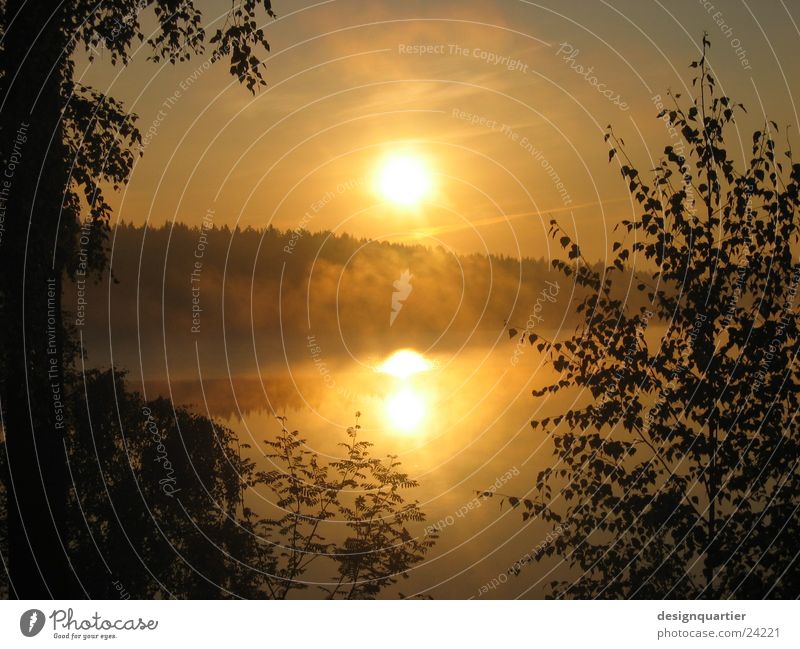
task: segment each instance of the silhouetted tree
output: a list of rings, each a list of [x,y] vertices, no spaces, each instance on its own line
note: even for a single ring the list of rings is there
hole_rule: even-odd
[[[67,276],[99,274],[105,267],[109,209],[100,188],[106,182],[116,187],[127,180],[140,138],[133,119],[116,100],[74,81],[75,54],[83,50],[91,57],[101,47],[112,64],[126,64],[131,53],[144,39],[153,61],[180,62],[203,53],[206,42],[212,45],[211,61],[229,58],[231,73],[251,90],[264,83],[258,51],[269,47],[258,24],[259,6],[273,16],[270,0],[234,0],[222,28],[207,38],[200,11],[191,0],[113,0],[100,3],[84,0],[53,4],[20,0],[0,1],[0,31],[3,37],[0,53],[0,163],[3,167],[2,202],[4,219],[0,250],[0,315],[2,319],[0,397],[4,415],[9,463],[9,503],[16,503],[8,509],[10,574],[14,595],[21,598],[68,597],[80,595],[62,532],[66,519],[68,477],[63,404],[68,403],[65,376],[74,353],[62,320],[62,282]],[[156,27],[148,37],[141,30],[143,14],[153,15]],[[81,217],[81,202],[89,203],[87,219]]]
[[[609,160],[616,159],[638,207],[636,218],[622,222],[623,237],[613,244],[613,259],[600,273],[592,269],[571,237],[553,220],[550,231],[568,253],[568,260],[556,260],[553,265],[590,292],[577,306],[585,321],[574,337],[552,342],[532,333],[529,340],[548,356],[560,376],[556,383],[534,393],[537,397],[575,387],[592,395],[589,403],[531,424],[549,432],[555,448],[554,464],[537,475],[533,495],[522,501],[525,517],[563,523],[563,532],[531,562],[547,556],[563,557],[571,569],[571,578],[550,583],[552,594],[559,597],[638,597],[647,598],[796,597],[800,592],[800,568],[797,561],[800,440],[795,419],[800,397],[797,295],[800,267],[797,261],[799,168],[790,151],[778,152],[773,122],[753,134],[750,160],[736,162],[724,143],[741,105],[720,94],[707,62],[708,43],[705,36],[691,100],[672,93],[661,116],[675,135],[649,180],[640,174],[624,152],[624,143],[608,127]],[[624,291],[646,295],[649,308],[635,308],[612,293],[632,265],[635,279]]]
[[[307,447],[297,431],[291,432],[282,424],[280,433],[265,441],[264,460],[270,463],[267,471],[242,454],[249,450],[232,430],[161,398],[149,401],[126,388],[122,373],[90,369],[82,378],[82,391],[75,391],[70,409],[78,418],[67,434],[67,451],[72,487],[65,535],[82,593],[93,598],[285,598],[313,582],[338,585],[336,596],[372,597],[395,582],[424,557],[436,538],[427,534],[418,539],[409,526],[425,520],[416,502],[406,502],[400,492],[415,486],[392,456],[385,461],[369,456],[370,443],[356,439],[358,426],[350,428],[342,459],[328,463]],[[333,586],[319,594],[331,597]]]
[[[409,528],[410,524],[423,522],[425,518],[416,501],[406,502],[401,492],[418,484],[399,469],[400,464],[393,455],[384,460],[370,456],[371,443],[358,439],[360,428],[358,423],[348,429],[349,441],[338,444],[344,451],[343,458],[323,465],[295,430],[290,432],[281,416],[282,431],[276,438],[265,442],[270,449],[266,456],[275,468],[258,473],[258,479],[276,496],[277,518],[260,519],[258,526],[266,539],[274,540],[274,583],[270,585],[271,596],[284,599],[292,590],[307,588],[303,578],[312,563],[328,562],[338,569],[338,575],[321,587],[330,598],[362,599],[373,598],[383,589],[408,576],[407,571],[422,559],[435,542],[436,535],[421,534],[418,538]],[[316,574],[325,575],[321,568]]]
[[[116,598],[122,594],[141,599],[178,597],[182,598],[261,597],[266,576],[258,559],[258,541],[253,527],[243,515],[242,485],[253,480],[254,464],[241,456],[234,431],[160,398],[149,402],[126,388],[122,373],[90,370],[81,378],[82,390],[74,392],[70,409],[77,421],[68,427],[67,444],[72,488],[66,530],[77,578],[86,595],[95,598]]]
[[[7,561],[8,552],[7,519],[3,515],[0,519],[0,560],[2,563],[2,572],[0,572],[0,599],[8,599],[9,595],[9,587]],[[5,439],[0,442],[0,512],[6,512],[8,505],[6,484],[7,482],[6,455],[6,450]]]

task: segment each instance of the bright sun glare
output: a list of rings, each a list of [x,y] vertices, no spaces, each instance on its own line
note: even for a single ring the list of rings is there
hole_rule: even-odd
[[[388,418],[392,425],[399,430],[406,432],[413,431],[418,428],[425,415],[426,409],[424,400],[420,393],[410,388],[402,388],[391,396],[386,403],[386,410]]]
[[[412,433],[419,430],[427,412],[427,406],[425,393],[417,387],[413,386],[413,382],[409,380],[412,376],[433,369],[433,363],[417,352],[409,349],[403,349],[395,352],[376,369],[382,373],[387,374],[398,380],[399,384],[396,390],[387,397],[385,404],[385,414],[388,422],[394,429],[407,433]]]
[[[432,363],[420,354],[412,350],[404,349],[396,352],[387,359],[377,368],[380,372],[392,375],[401,379],[405,379],[415,374],[427,371],[432,368]]]
[[[379,170],[377,180],[377,187],[380,194],[387,200],[400,206],[411,206],[417,204],[430,192],[432,185],[430,173],[423,160],[416,155],[396,153],[387,157]]]

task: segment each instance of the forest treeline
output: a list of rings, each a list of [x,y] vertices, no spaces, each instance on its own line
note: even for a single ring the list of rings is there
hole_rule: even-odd
[[[307,336],[314,336],[330,355],[346,350],[367,353],[395,346],[460,346],[469,339],[474,343],[502,336],[505,322],[526,324],[548,283],[559,279],[545,259],[519,259],[493,255],[458,255],[444,249],[365,240],[345,234],[282,231],[272,227],[257,230],[175,224],[152,228],[121,223],[111,235],[111,279],[68,285],[64,301],[71,323],[82,337],[90,365],[106,366],[114,355],[115,365],[137,369],[141,352],[145,373],[159,374],[166,354],[172,374],[195,368],[195,342],[212,365],[226,356],[233,372],[251,372],[256,358],[262,363],[294,348],[305,348]],[[536,317],[536,326],[554,329],[569,323],[570,286],[563,286],[556,300],[548,299],[547,318]],[[400,311],[390,321],[399,297]]]

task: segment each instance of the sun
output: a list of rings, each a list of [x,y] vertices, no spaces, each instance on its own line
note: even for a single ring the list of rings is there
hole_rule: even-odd
[[[377,191],[386,200],[397,205],[407,207],[415,205],[428,195],[432,188],[431,174],[425,162],[418,155],[407,153],[393,153],[384,160],[377,174]]]
[[[388,398],[386,405],[386,416],[391,425],[396,429],[405,432],[415,431],[420,425],[426,415],[426,406],[425,401],[421,394],[413,389],[405,387],[401,389]]]
[[[410,349],[403,349],[397,351],[376,368],[378,371],[402,379],[406,379],[415,374],[432,369],[433,365],[430,361],[420,354]]]

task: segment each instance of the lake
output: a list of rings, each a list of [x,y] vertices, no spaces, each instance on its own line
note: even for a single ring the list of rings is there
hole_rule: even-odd
[[[228,379],[198,363],[196,376],[144,381],[148,398],[160,394],[213,418],[237,432],[252,458],[265,467],[264,439],[281,429],[275,416],[286,416],[288,428],[300,430],[310,449],[327,459],[337,459],[348,427],[360,422],[363,437],[373,442],[375,455],[395,454],[419,486],[406,495],[419,501],[428,518],[414,533],[424,534],[427,527],[440,531],[439,543],[396,589],[406,595],[428,595],[438,598],[499,597],[540,597],[558,562],[548,561],[526,567],[519,577],[506,575],[509,567],[553,532],[553,526],[536,520],[523,523],[520,509],[511,508],[504,496],[528,497],[538,471],[552,463],[552,446],[545,433],[531,430],[530,419],[562,412],[568,401],[531,397],[531,390],[554,378],[554,371],[532,347],[519,345],[504,332],[491,344],[449,351],[396,349],[364,357],[342,354],[328,356],[315,339],[252,374],[234,374]],[[274,509],[269,493],[249,492],[247,504],[262,516]],[[476,497],[486,489],[497,493],[493,498]],[[487,591],[489,582],[497,587]]]

